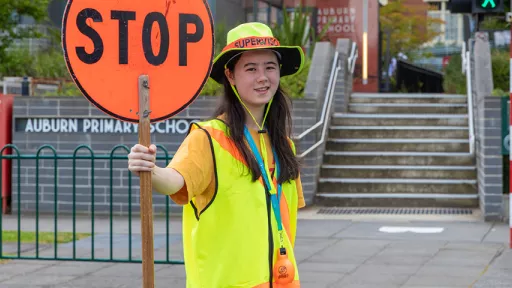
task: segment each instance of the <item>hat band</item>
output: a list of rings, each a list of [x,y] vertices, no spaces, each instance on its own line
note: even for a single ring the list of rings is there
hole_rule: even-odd
[[[245,37],[247,38],[242,38],[232,42],[225,47],[224,46],[223,52],[232,49],[252,49],[262,47],[260,48],[273,47],[280,46],[279,42],[276,38],[272,37]]]

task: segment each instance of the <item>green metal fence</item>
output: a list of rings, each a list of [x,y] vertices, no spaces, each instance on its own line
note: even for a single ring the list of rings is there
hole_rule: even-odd
[[[6,145],[0,151],[0,192],[2,188],[2,162],[7,161],[12,162],[12,175],[18,175],[12,179],[12,187],[17,187],[10,192],[17,193],[17,208],[14,214],[9,217],[4,214],[4,206],[0,204],[0,252],[0,259],[66,260],[71,261],[125,262],[134,263],[141,263],[141,259],[134,257],[134,249],[141,249],[141,247],[134,247],[133,243],[134,235],[132,227],[132,210],[137,204],[132,203],[133,193],[139,193],[138,189],[132,189],[132,174],[128,173],[128,185],[126,193],[128,200],[128,246],[124,248],[125,257],[115,257],[113,252],[122,248],[116,249],[114,226],[114,179],[114,165],[115,161],[122,161],[127,164],[129,149],[126,145],[117,145],[108,153],[97,155],[89,145],[80,145],[70,154],[60,154],[50,145],[43,145],[33,154],[22,154],[15,145]],[[109,161],[110,196],[109,194],[110,211],[103,215],[109,218],[109,257],[100,257],[96,255],[95,225],[97,225],[95,217],[95,179],[96,161]],[[78,160],[90,160],[90,189],[91,193],[90,236],[86,237],[90,244],[90,257],[81,257],[77,255],[83,245],[77,248],[79,242],[77,230],[76,196],[77,192],[77,164]],[[53,194],[53,243],[45,243],[53,247],[53,253],[49,254],[40,252],[41,239],[40,222],[41,213],[39,208],[40,178],[40,160],[53,161],[53,171],[55,176],[53,182],[54,189]],[[35,225],[35,237],[33,255],[22,250],[24,232],[21,227],[23,217],[21,195],[22,160],[35,160],[35,213],[34,217]],[[58,173],[59,163],[64,160],[72,160],[72,196],[73,209],[71,215],[61,216],[58,208],[59,184]],[[171,243],[170,214],[170,202],[169,197],[165,197],[165,259],[155,259],[155,264],[183,264],[183,260],[173,260],[170,256]],[[59,218],[71,218],[72,224],[72,236],[69,242],[63,244],[58,241],[61,232],[58,230]],[[17,222],[17,235],[9,235],[17,240],[9,242],[7,231],[4,231],[6,221]],[[164,152],[157,155],[157,160],[169,162],[171,158],[165,147],[158,145],[158,150]],[[72,246],[72,255],[65,257],[58,255],[62,245]],[[90,155],[79,155],[80,150],[86,151]],[[10,245],[12,251],[5,251],[5,245]],[[123,151],[125,155],[115,155],[119,151]],[[1,196],[3,204],[4,194],[2,190]]]

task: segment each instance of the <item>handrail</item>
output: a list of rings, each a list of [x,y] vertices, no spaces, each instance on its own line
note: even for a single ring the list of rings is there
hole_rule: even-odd
[[[329,84],[329,86],[327,90],[329,94],[325,96],[327,100],[323,102],[328,104],[326,108],[324,104],[324,109],[322,114],[322,118],[319,122],[299,136],[304,137],[308,133],[320,125],[323,124],[321,139],[308,149],[298,156],[300,158],[304,158],[308,154],[315,149],[325,141],[327,129],[328,128],[327,123],[327,111],[330,111],[332,105],[335,87],[334,86],[338,73],[341,68],[338,63],[338,56],[336,51],[335,60],[336,62],[333,63],[333,69],[331,73],[331,78]]]
[[[294,140],[300,140],[308,134],[323,124],[321,139],[297,157],[302,158],[315,149],[320,145],[325,142],[326,135],[327,129],[327,123],[328,111],[331,111],[332,102],[334,97],[335,84],[337,79],[338,72],[341,68],[341,64],[339,58],[339,52],[336,50],[333,60],[328,85],[324,99],[321,117],[319,121],[311,127],[296,137],[294,137]],[[348,70],[352,75],[354,70],[356,60],[358,56],[357,47],[356,43],[354,41],[347,63]]]
[[[347,61],[347,66],[352,75],[354,72],[356,60],[358,57],[358,51],[356,42],[353,42],[350,56]]]
[[[472,88],[471,69],[471,65],[470,52],[466,50],[466,46],[463,42],[462,51],[462,71],[466,76],[466,86],[468,101],[468,116],[469,136],[470,154],[474,156],[475,150],[475,133],[474,129],[473,104]]]
[[[333,59],[331,71],[328,85],[324,99],[323,107],[322,110],[321,119],[314,125],[296,137],[294,137],[294,140],[300,140],[315,129],[324,123],[326,118],[328,102],[330,101],[331,96],[331,90],[335,90],[333,88],[333,82],[335,82],[334,73],[335,75],[335,70],[338,66],[337,63],[339,55],[339,52],[336,51]]]

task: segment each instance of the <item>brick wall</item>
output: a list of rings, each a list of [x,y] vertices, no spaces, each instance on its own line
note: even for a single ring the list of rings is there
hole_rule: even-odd
[[[478,124],[476,147],[478,176],[478,185],[480,201],[480,207],[486,221],[494,221],[502,219],[501,213],[503,197],[503,174],[503,166],[501,151],[501,101],[500,97],[487,96],[483,98],[477,106],[478,114],[476,121]]]
[[[311,114],[306,121],[311,121],[309,126],[301,132],[312,126],[316,123],[321,120],[321,115],[323,107],[327,85],[331,69],[334,52],[334,47],[328,42],[322,42],[315,45],[315,50],[312,57],[312,64],[309,71],[308,78],[305,89],[305,99],[315,100],[315,115]],[[307,203],[313,203],[317,185],[317,181],[320,169],[323,159],[323,144],[318,147],[305,156],[305,158],[301,160],[303,164],[302,177],[308,180],[307,183],[303,183],[303,187]],[[310,148],[321,138],[322,126],[320,126],[314,130],[299,141],[295,140],[298,144],[298,150],[303,152]]]
[[[131,186],[133,210],[136,214],[139,208],[138,185],[138,177],[132,177],[130,186],[126,159],[114,159],[111,166],[110,160],[95,159],[93,164],[91,160],[76,160],[75,165],[71,159],[59,159],[55,169],[54,160],[44,159],[36,160],[22,159],[19,172],[17,162],[13,160],[13,211],[17,211],[18,200],[21,200],[21,210],[26,213],[35,211],[36,201],[39,201],[39,212],[53,212],[55,207],[55,170],[57,170],[57,208],[60,213],[73,212],[73,178],[75,178],[76,192],[76,212],[81,213],[89,213],[92,208],[92,180],[94,180],[94,213],[110,212],[111,194],[114,214],[126,214],[129,209],[129,195]],[[131,126],[131,133],[86,133],[24,132],[27,124],[27,119],[41,118],[46,119],[55,117],[66,119],[84,118],[90,120],[109,119],[82,97],[59,98],[15,97],[13,111],[13,144],[17,146],[21,154],[36,154],[41,145],[51,145],[59,155],[73,155],[77,147],[83,144],[91,147],[95,156],[109,155],[115,146],[121,144],[129,148],[138,142],[138,135]],[[175,121],[181,121],[179,125],[162,123],[160,129],[168,129],[169,133],[152,133],[150,142],[164,146],[172,156],[186,135],[178,133],[185,131],[190,120],[207,118],[211,115],[218,99],[211,97],[200,97],[188,108],[174,118]],[[293,101],[294,132],[298,133],[313,125],[316,118],[316,100],[302,99]],[[153,200],[155,213],[164,213],[166,205],[166,197],[155,193]],[[307,172],[307,166],[303,178],[305,192],[308,196],[308,202],[311,203],[313,191],[308,190],[316,179]],[[91,156],[90,150],[83,148],[78,150],[77,155]],[[54,155],[50,149],[42,149],[39,156]],[[113,155],[127,155],[126,151],[118,148]],[[36,183],[36,166],[39,166],[39,179]],[[168,162],[162,159],[158,161],[158,165],[163,166]],[[110,172],[113,176],[112,190],[110,186]],[[176,210],[177,206],[171,205],[171,211]],[[306,164],[311,163],[310,159],[305,159]],[[159,156],[164,157],[161,148]],[[298,143],[299,148],[306,144]],[[21,194],[18,198],[18,187]],[[17,185],[19,175],[20,185]],[[33,129],[38,130],[37,124]]]
[[[503,186],[503,165],[501,151],[501,98],[490,96],[493,88],[490,55],[490,50],[487,33],[479,32],[474,41],[474,45],[469,45],[471,53],[472,80],[474,117],[476,142],[475,140],[475,148],[478,176],[478,186],[480,207],[485,221],[497,221],[503,218],[502,212],[503,198],[502,192]]]

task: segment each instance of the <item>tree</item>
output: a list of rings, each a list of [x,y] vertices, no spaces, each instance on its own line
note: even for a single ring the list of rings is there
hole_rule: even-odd
[[[15,40],[21,39],[42,37],[37,31],[35,26],[19,26],[20,17],[32,17],[36,23],[40,23],[47,18],[47,9],[49,0],[0,0],[0,63],[3,63],[7,58],[6,50],[10,47]]]
[[[383,40],[382,47],[387,47],[387,33],[390,33],[389,37],[390,41],[389,46],[391,56],[396,55],[401,52],[409,56],[424,44],[431,41],[440,34],[436,26],[445,23],[441,20],[428,16],[426,6],[418,5],[406,5],[403,0],[393,0],[380,9],[380,23],[383,34]]]

